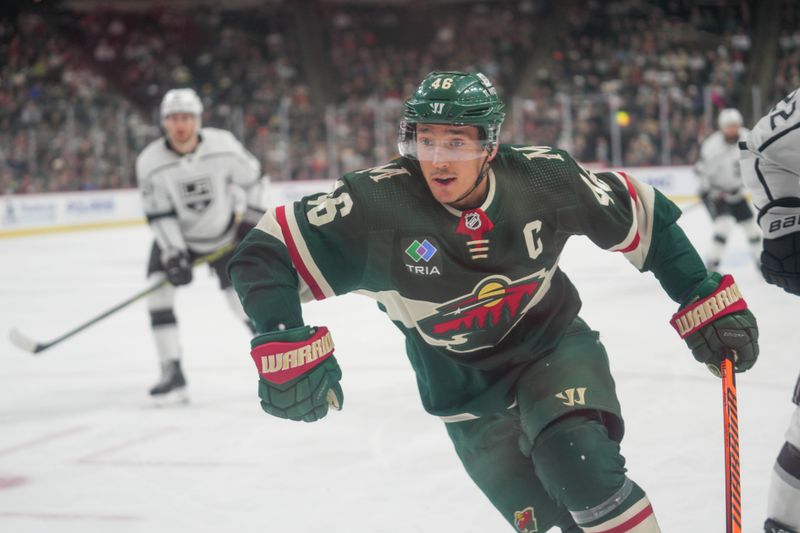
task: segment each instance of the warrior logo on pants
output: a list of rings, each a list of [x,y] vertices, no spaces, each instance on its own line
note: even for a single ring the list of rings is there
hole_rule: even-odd
[[[516,511],[514,517],[514,522],[515,526],[520,533],[533,533],[538,532],[537,524],[533,509],[532,507],[528,507],[521,511]]]

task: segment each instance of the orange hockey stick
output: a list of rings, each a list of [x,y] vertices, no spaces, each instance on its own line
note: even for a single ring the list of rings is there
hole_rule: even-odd
[[[727,353],[721,364],[721,371],[723,395],[724,442],[725,458],[726,492],[726,533],[741,533],[741,496],[738,421],[737,394],[732,353]]]

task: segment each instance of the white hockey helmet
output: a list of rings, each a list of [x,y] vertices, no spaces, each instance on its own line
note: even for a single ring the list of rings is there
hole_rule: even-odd
[[[720,113],[718,117],[718,125],[720,129],[733,125],[737,125],[741,126],[743,123],[743,118],[741,114],[737,109],[733,108],[724,108]]]
[[[168,115],[176,113],[186,113],[196,115],[200,120],[203,110],[203,105],[197,93],[192,88],[182,88],[180,89],[171,89],[163,97],[160,107],[160,112],[162,121]]]

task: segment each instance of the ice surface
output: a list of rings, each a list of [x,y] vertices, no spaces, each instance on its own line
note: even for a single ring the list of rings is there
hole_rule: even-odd
[[[229,311],[207,268],[197,268],[195,284],[179,291],[177,307],[192,402],[186,407],[154,408],[145,392],[157,379],[157,362],[144,303],[139,303],[37,357],[16,350],[5,337],[12,325],[38,340],[49,340],[142,288],[151,233],[143,227],[0,240],[0,532],[141,532],[376,533],[512,531],[463,472],[440,421],[423,413],[400,335],[367,298],[350,296],[305,306],[307,322],[331,327],[344,373],[345,409],[316,424],[289,423],[262,414],[257,402],[255,370],[248,354],[248,333]],[[570,243],[561,262],[585,300],[582,315],[600,333],[610,355],[628,431],[622,445],[632,477],[647,490],[664,531],[687,533],[725,530],[720,382],[697,363],[667,322],[675,308],[650,274],[641,275],[620,256],[595,249],[587,240],[575,238]],[[735,275],[761,325],[762,355],[758,365],[739,379],[740,421],[745,532],[757,532],[764,519],[766,490],[772,465],[792,409],[790,395],[800,366],[797,312],[800,301],[762,282],[749,260],[743,234],[734,233],[722,266]],[[709,221],[702,209],[692,209],[681,223],[701,251],[710,243]]]

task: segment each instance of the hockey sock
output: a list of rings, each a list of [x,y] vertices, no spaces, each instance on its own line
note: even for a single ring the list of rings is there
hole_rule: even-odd
[[[727,241],[730,232],[736,221],[731,216],[719,216],[714,221],[713,229],[714,233],[710,249],[707,256],[707,267],[711,270],[716,270],[720,263]]]
[[[767,519],[764,525],[764,533],[798,533],[797,531],[775,521],[771,519]]]
[[[627,509],[621,513],[610,516],[613,512],[601,519],[590,524],[585,524],[581,526],[584,532],[589,533],[633,533],[661,533],[651,505],[647,497],[639,487],[635,486],[639,491],[635,491],[619,506],[630,505]]]
[[[624,459],[619,452],[619,444],[608,436],[608,431],[602,423],[592,417],[581,415],[573,415],[557,421],[543,431],[536,440],[532,452],[532,456],[537,474],[551,497],[568,509],[576,523],[585,531],[596,533],[611,531],[619,532],[654,533],[660,532],[651,506],[643,490],[625,476]]]
[[[181,350],[178,335],[176,318],[171,308],[167,310],[151,310],[150,313],[152,330],[159,358],[163,365],[171,361],[179,360],[181,355]]]
[[[800,450],[787,441],[778,455],[773,471],[768,496],[768,517],[786,526],[800,531]]]
[[[756,264],[760,264],[761,244],[761,231],[753,218],[743,223],[750,247],[751,255]]]

